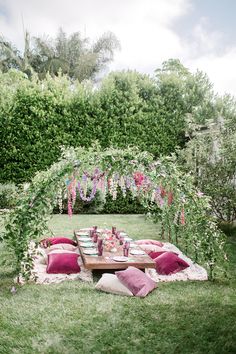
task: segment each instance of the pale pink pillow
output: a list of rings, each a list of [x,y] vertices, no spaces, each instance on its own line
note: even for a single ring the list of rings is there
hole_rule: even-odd
[[[144,297],[150,293],[155,287],[156,289],[156,283],[144,273],[144,272],[137,268],[131,266],[126,269],[126,270],[122,271],[119,271],[115,272],[115,273],[117,277],[123,285],[125,285],[132,293],[134,295],[138,297]]]
[[[63,254],[68,253],[72,253],[79,254],[79,251],[77,250],[73,251],[61,249],[53,249],[55,250],[51,250],[48,254],[48,255],[50,254],[54,254],[58,253],[57,254],[61,253]]]
[[[123,285],[117,277],[116,275],[107,273],[104,273],[101,278],[96,285],[95,288],[99,290],[115,294],[119,295],[132,296],[133,296],[132,292],[125,286]]]
[[[56,244],[49,247],[44,250],[48,253],[52,251],[53,250],[59,249],[69,251],[75,251],[79,248],[71,244],[63,243],[59,243],[61,244]]]
[[[145,239],[141,240],[137,240],[136,243],[140,245],[145,244],[149,245],[150,244],[162,247],[163,245],[163,243],[159,241],[150,239]]]
[[[40,263],[42,264],[46,264],[47,266],[48,262],[48,255],[51,254],[62,253],[60,254],[71,253],[75,253],[79,255],[79,250],[72,251],[68,250],[60,249],[54,249],[52,250],[48,251],[50,252],[45,252],[45,256],[44,254],[42,258],[40,258]]]
[[[150,244],[140,244],[139,247],[148,254],[151,252],[163,252],[163,248],[162,247]]]

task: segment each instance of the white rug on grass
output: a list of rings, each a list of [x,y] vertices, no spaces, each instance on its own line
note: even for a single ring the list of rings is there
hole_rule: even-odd
[[[158,274],[156,270],[154,269],[149,268],[145,269],[146,274],[152,279],[156,282],[163,282],[180,281],[197,280],[201,281],[205,280],[209,280],[208,279],[207,271],[202,267],[194,262],[180,251],[176,246],[170,243],[163,243],[163,250],[174,252],[178,254],[178,256],[188,263],[190,266],[187,268],[181,271],[174,274],[168,275],[164,275]]]
[[[48,274],[46,271],[47,265],[41,263],[44,263],[44,258],[46,258],[40,254],[43,254],[44,250],[39,247],[38,250],[37,254],[38,254],[34,260],[34,266],[32,272],[34,275],[36,280],[35,280],[37,284],[45,284],[60,283],[64,281],[79,280],[87,282],[93,282],[92,272],[84,267],[81,257],[78,257],[78,263],[81,269],[82,270],[78,273],[72,274]]]

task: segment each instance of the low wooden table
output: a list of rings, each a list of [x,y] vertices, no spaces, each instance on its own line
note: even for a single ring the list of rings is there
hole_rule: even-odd
[[[110,270],[125,269],[129,267],[129,266],[133,266],[140,269],[151,268],[155,268],[155,262],[147,254],[143,255],[133,255],[129,254],[128,260],[124,262],[118,262],[112,259],[116,256],[123,256],[123,246],[119,246],[117,249],[117,252],[111,252],[103,251],[103,256],[93,256],[84,254],[84,248],[80,246],[80,242],[76,234],[79,231],[74,231],[74,235],[77,241],[78,241],[78,245],[83,262],[86,269],[95,270]],[[140,249],[139,247],[134,249]]]

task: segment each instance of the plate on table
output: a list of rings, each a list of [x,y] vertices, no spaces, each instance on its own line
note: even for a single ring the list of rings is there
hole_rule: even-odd
[[[130,243],[130,248],[135,248],[140,247],[135,243]]]
[[[124,241],[129,241],[127,242],[133,241],[133,239],[129,237],[124,237]]]
[[[81,247],[85,248],[89,248],[94,247],[94,243],[90,242],[84,242],[86,243],[81,242],[80,245]]]
[[[84,242],[90,242],[91,244],[91,238],[86,236],[82,236],[78,237],[78,240]]]
[[[90,248],[90,249],[83,250],[83,253],[86,255],[97,255],[98,253],[97,249],[93,248],[95,249]]]
[[[127,233],[123,232],[122,232],[118,233],[121,234],[119,235],[123,237],[128,236]]]
[[[128,257],[122,256],[116,256],[112,258],[114,261],[120,262],[124,262],[128,261]]]
[[[135,255],[145,255],[146,253],[145,252],[141,250],[137,250],[133,249],[134,250],[130,250],[130,254]]]
[[[89,233],[84,231],[80,231],[75,233],[77,234],[75,235],[80,236],[89,236]]]

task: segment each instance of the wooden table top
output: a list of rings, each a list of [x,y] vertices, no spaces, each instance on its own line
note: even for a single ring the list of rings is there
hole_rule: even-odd
[[[74,231],[75,238],[78,242],[78,245],[83,262],[86,269],[95,270],[100,270],[104,269],[110,270],[125,269],[131,266],[142,269],[149,268],[155,268],[155,262],[146,253],[143,255],[132,255],[129,253],[128,260],[124,262],[120,262],[113,260],[113,257],[118,256],[123,256],[123,246],[118,246],[116,252],[103,251],[103,256],[87,255],[83,252],[86,248],[81,247],[81,242],[78,238],[76,234],[79,231]],[[140,249],[138,246],[134,249]],[[96,249],[96,244],[94,244]]]

